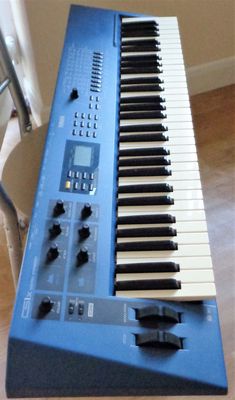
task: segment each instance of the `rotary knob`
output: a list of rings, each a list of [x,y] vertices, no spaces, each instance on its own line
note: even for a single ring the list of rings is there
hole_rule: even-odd
[[[83,240],[89,237],[90,235],[90,229],[88,225],[87,224],[83,224],[81,228],[78,231],[79,236],[80,240]]]
[[[65,213],[64,202],[61,200],[57,200],[57,201],[54,207],[53,211],[53,215],[54,217],[58,217],[60,215]]]
[[[58,247],[56,244],[52,244],[47,253],[47,261],[50,262],[54,260],[59,256],[59,252]]]
[[[72,100],[76,100],[79,96],[78,89],[77,88],[73,88],[70,94],[70,99]]]
[[[47,296],[43,298],[39,306],[39,309],[41,313],[46,314],[50,312],[52,310],[54,303],[50,298],[51,297]]]
[[[62,231],[61,226],[59,222],[54,222],[52,226],[51,227],[50,229],[49,227],[49,233],[50,239],[52,239],[58,236]]]
[[[85,203],[82,209],[81,214],[82,219],[86,219],[87,218],[92,214],[92,210],[91,205],[90,203]]]
[[[77,255],[77,266],[79,266],[87,262],[88,262],[89,257],[88,253],[88,249],[86,247],[82,247]]]

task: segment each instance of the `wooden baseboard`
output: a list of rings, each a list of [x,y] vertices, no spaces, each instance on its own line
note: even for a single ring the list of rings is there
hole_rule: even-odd
[[[235,56],[214,61],[209,63],[193,66],[186,69],[187,78],[189,90],[190,95],[192,95],[205,92],[229,85],[235,83]]]

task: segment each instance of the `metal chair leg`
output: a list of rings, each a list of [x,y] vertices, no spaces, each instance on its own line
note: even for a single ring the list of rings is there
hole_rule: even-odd
[[[20,270],[23,252],[22,247],[22,243],[20,235],[18,219],[16,210],[12,202],[6,192],[1,182],[0,183],[0,209],[3,212],[4,226],[7,242],[9,256],[13,280],[15,288],[16,290]]]

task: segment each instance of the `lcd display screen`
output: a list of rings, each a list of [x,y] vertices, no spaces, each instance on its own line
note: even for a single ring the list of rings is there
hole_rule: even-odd
[[[74,154],[74,158],[73,162],[75,166],[90,167],[91,165],[92,152],[92,148],[87,146],[77,145],[75,148]]]

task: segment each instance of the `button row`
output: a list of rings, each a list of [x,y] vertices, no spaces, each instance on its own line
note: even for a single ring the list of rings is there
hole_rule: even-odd
[[[94,92],[100,92],[102,87],[102,83],[103,65],[103,53],[98,52],[93,52],[92,70],[91,77],[91,81],[90,90]]]
[[[67,175],[69,178],[73,178],[75,177],[77,179],[89,179],[94,180],[94,173],[82,172],[69,170]]]
[[[84,132],[83,130],[79,130],[79,132],[75,129],[73,129],[72,132],[73,135],[75,136],[79,134],[79,136],[84,136],[89,137],[93,136],[91,137],[96,138],[97,136],[97,132],[94,132],[92,133],[89,131]]]
[[[101,97],[97,96],[90,95],[90,99],[89,97],[90,101],[96,100],[94,101],[98,102],[100,101],[100,98]]]
[[[86,128],[90,128],[94,127],[92,128],[96,129],[98,128],[98,124],[96,123],[92,124],[91,122],[87,122],[86,126],[88,127]],[[80,127],[85,127],[85,121],[81,121],[80,123]],[[77,127],[78,125],[78,121],[75,120],[73,125],[75,126],[73,127]],[[99,117],[95,118],[98,119],[98,118]]]
[[[73,186],[74,190],[79,191],[79,190],[86,191],[93,191],[94,187],[94,184],[92,183],[88,183],[84,182],[80,183],[78,182],[74,182]],[[65,189],[70,190],[72,186],[72,182],[68,180],[65,183]]]
[[[100,105],[99,104],[95,104],[95,108],[97,111],[100,107]],[[93,104],[91,103],[89,103],[89,109],[92,109],[93,108]]]
[[[90,120],[94,117],[94,120],[98,120],[99,116],[98,118],[98,114],[94,114],[94,116],[90,113],[88,113],[87,116],[88,119]],[[81,113],[81,118],[84,119],[86,118],[86,113],[84,112]],[[79,113],[77,112],[75,112],[74,117],[77,118],[79,117]],[[76,121],[75,119],[74,124]],[[75,126],[77,126],[76,124]]]

